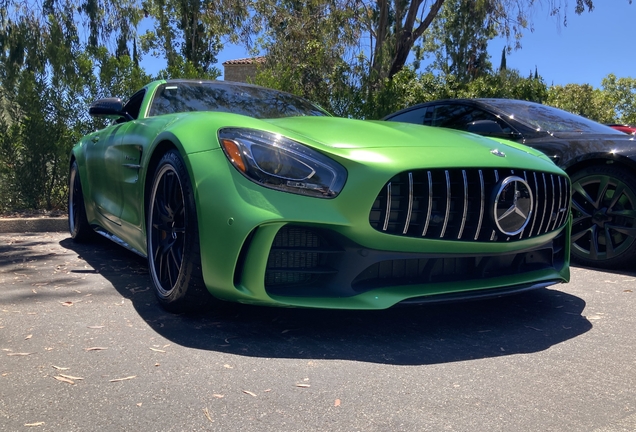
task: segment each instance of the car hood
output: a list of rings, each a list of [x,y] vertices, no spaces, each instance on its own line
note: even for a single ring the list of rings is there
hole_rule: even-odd
[[[438,147],[453,148],[466,146],[466,138],[475,144],[492,148],[496,143],[489,139],[475,135],[457,131],[396,122],[355,120],[330,117],[290,117],[265,121],[279,127],[298,134],[332,148],[351,148],[364,149],[394,147]],[[460,135],[466,137],[462,139],[457,139]]]
[[[281,134],[300,141],[331,154],[348,159],[367,163],[381,161],[407,165],[438,166],[505,166],[528,167],[532,165],[537,169],[561,171],[540,152],[520,144],[502,140],[495,140],[467,132],[395,122],[379,121],[367,121],[328,117],[292,117],[277,119],[265,120]],[[414,151],[421,148],[426,151]]]

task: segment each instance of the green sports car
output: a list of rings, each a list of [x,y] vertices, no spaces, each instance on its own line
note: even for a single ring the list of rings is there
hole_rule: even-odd
[[[97,232],[147,258],[153,287],[160,304],[169,311],[185,311],[226,300],[252,304],[325,308],[384,309],[401,302],[420,302],[501,295],[569,281],[570,214],[570,182],[566,174],[539,152],[511,142],[493,140],[468,133],[393,122],[362,121],[332,117],[321,108],[293,95],[255,86],[228,82],[172,80],[151,82],[125,103],[112,97],[94,102],[88,111],[92,116],[112,118],[112,125],[84,137],[73,149],[70,160],[69,227],[74,241],[87,241]]]

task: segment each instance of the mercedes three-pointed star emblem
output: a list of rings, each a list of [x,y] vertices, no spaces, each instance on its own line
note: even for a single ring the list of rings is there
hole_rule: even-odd
[[[533,198],[531,190],[528,184],[523,178],[516,176],[509,176],[502,181],[500,185],[494,201],[494,209],[493,218],[496,226],[503,234],[511,236],[521,233],[529,222],[533,211]]]

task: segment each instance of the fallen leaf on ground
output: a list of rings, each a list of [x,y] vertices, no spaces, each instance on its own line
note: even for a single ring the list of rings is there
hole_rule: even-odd
[[[26,340],[31,339],[33,335],[31,334],[30,334],[26,336],[25,339]]]
[[[341,402],[341,400],[340,399],[336,399],[334,403],[335,408],[336,407],[340,406]]]
[[[623,291],[623,292],[627,292],[630,293],[634,291],[628,289]]]
[[[61,305],[64,306],[72,306],[73,304],[73,302],[71,301],[65,301],[67,302],[62,302]]]
[[[93,351],[106,350],[109,348],[105,347],[91,347],[89,348],[85,348],[85,351]]]
[[[63,374],[58,374],[62,377],[73,380],[82,380],[85,378],[80,377],[76,377]]]
[[[136,378],[136,376],[129,376],[127,377],[115,379],[110,380],[110,382],[118,382],[122,381],[129,380]]]
[[[29,423],[23,425],[26,427],[35,427],[40,426],[45,424],[45,422],[37,422],[33,423]]]
[[[298,387],[305,388],[309,388],[310,386],[310,384],[302,383],[297,383],[296,386]]]
[[[53,368],[59,370],[67,370],[70,368],[66,367],[61,367],[54,365],[52,365]]]
[[[247,390],[243,390],[243,393],[250,395],[254,397],[258,396],[256,394],[252,392]]]
[[[137,403],[136,405],[139,407],[143,406],[142,405],[142,403]]]
[[[150,350],[157,352],[164,353],[167,351],[159,349],[158,349],[150,347]]]
[[[204,407],[203,412],[207,419],[211,422],[213,422],[213,420],[207,408],[205,408]]]
[[[7,356],[27,356],[32,354],[34,353],[8,353]]]
[[[64,382],[70,384],[75,384],[75,382],[69,379],[65,378],[61,376],[53,376],[53,378],[59,381]]]

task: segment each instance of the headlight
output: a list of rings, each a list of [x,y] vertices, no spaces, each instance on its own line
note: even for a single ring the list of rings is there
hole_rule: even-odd
[[[250,129],[234,128],[225,128],[218,131],[219,141],[226,155],[235,168],[249,179],[265,187],[292,193],[324,198],[334,198],[339,194],[345,184],[347,173],[345,168],[333,160],[314,150],[290,139],[272,133]]]

